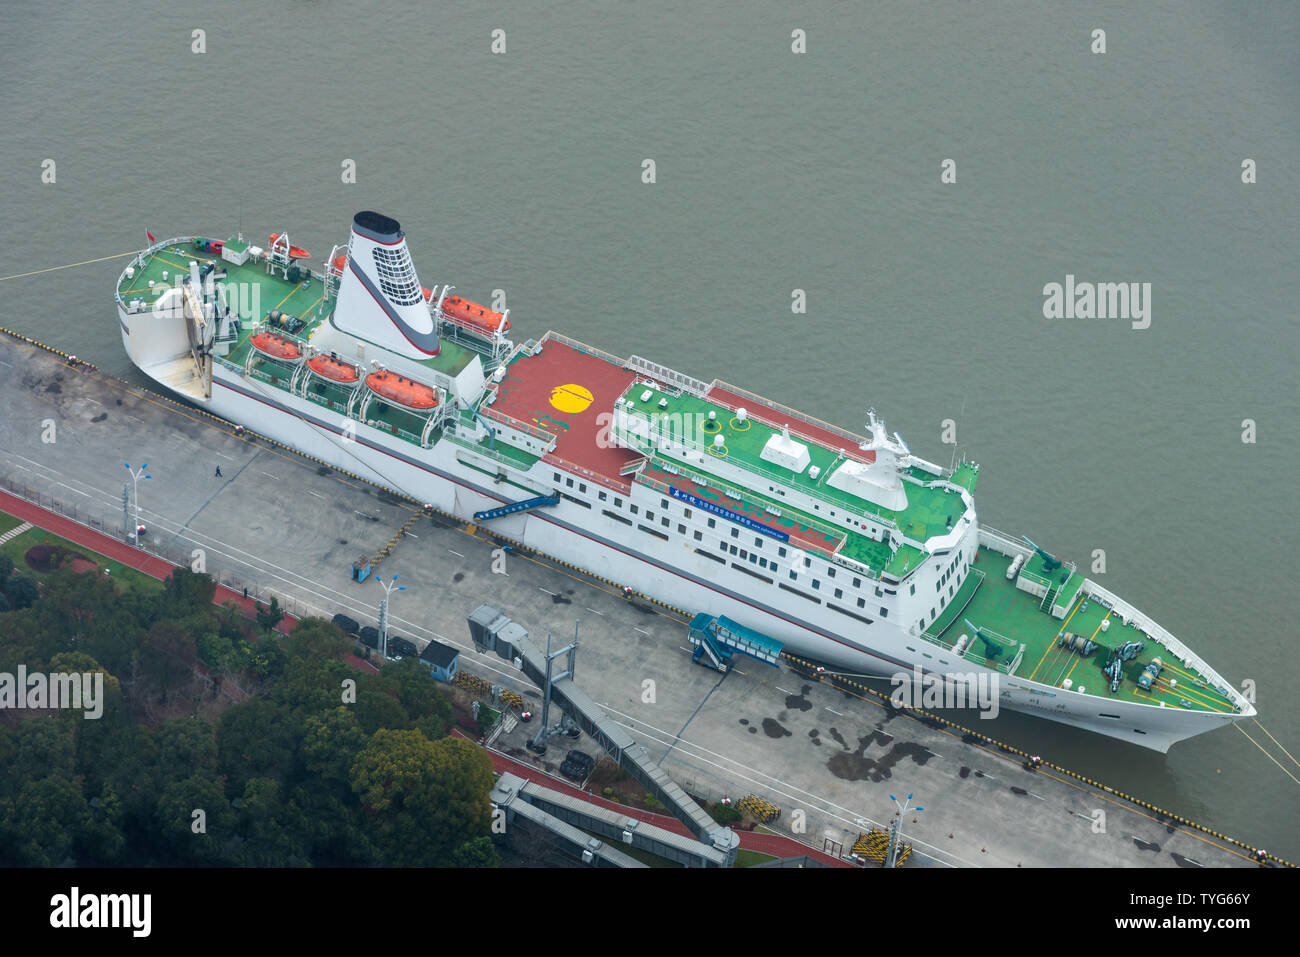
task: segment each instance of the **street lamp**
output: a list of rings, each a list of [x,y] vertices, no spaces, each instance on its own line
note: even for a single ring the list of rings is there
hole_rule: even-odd
[[[381,576],[375,576],[375,580],[385,589],[386,596],[379,604],[379,635],[381,660],[387,660],[387,649],[388,603],[395,586],[398,591],[405,590],[405,586],[396,586],[398,575],[394,574],[389,582],[385,583]]]
[[[896,866],[897,859],[902,847],[902,828],[903,816],[907,813],[910,802],[914,795],[910,793],[906,797],[905,801],[901,806],[893,794],[889,795],[891,801],[893,801],[898,811],[891,837],[888,860],[886,866],[891,868]],[[918,813],[925,809],[919,806],[912,809]]]
[[[139,470],[133,470],[129,463],[124,463],[124,466],[132,476],[135,505],[135,524],[136,528],[135,537],[136,544],[140,545],[140,536],[143,527],[140,522],[140,512],[138,498],[138,480],[142,477],[146,479],[151,479],[151,475],[146,474],[147,464],[142,464]]]

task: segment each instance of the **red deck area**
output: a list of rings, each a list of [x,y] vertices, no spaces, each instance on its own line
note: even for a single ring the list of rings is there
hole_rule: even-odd
[[[831,451],[844,450],[846,456],[866,464],[873,464],[875,460],[875,451],[863,451],[859,446],[865,439],[861,437],[851,440],[826,429],[796,413],[792,416],[766,407],[729,390],[715,382],[710,387],[706,396],[708,400],[735,410],[744,407],[749,416],[778,429],[788,424],[792,433],[811,440]]]
[[[562,342],[547,339],[539,355],[519,357],[510,366],[498,388],[496,401],[488,408],[494,413],[504,415],[557,437],[556,449],[546,459],[624,491],[631,489],[628,481],[619,474],[625,465],[642,457],[638,453],[612,445],[610,431],[614,402],[634,381],[635,374],[596,356],[585,354]]]
[[[830,555],[834,553],[839,542],[817,529],[807,527],[796,518],[788,515],[777,517],[750,503],[737,501],[723,495],[714,487],[705,488],[683,475],[675,475],[648,465],[641,473],[647,477],[677,488],[682,491],[736,512],[767,526],[787,533],[793,546]]]

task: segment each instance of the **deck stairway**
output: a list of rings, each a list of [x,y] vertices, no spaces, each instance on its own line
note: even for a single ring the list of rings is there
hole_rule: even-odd
[[[541,496],[505,505],[497,508],[481,511],[474,513],[474,520],[478,523],[509,515],[544,507],[557,505],[559,501],[559,495]]]

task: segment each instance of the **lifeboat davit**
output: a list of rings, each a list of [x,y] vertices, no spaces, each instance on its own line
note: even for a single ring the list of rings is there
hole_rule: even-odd
[[[370,390],[384,399],[396,405],[418,412],[430,411],[438,405],[437,391],[432,387],[399,375],[390,371],[379,371],[366,376],[366,383]]]
[[[359,378],[359,372],[356,366],[339,360],[327,355],[318,355],[307,361],[308,367],[318,375],[336,382],[345,383],[356,383]]]
[[[253,336],[250,341],[253,347],[259,352],[284,362],[297,363],[302,361],[303,355],[300,346],[289,340],[270,332],[262,332]]]
[[[481,305],[464,299],[458,296],[446,296],[442,302],[442,310],[449,318],[478,332],[491,334],[508,331],[510,327],[509,321],[501,314]]]
[[[310,255],[308,251],[296,245],[291,245],[289,249],[289,258],[309,259]],[[273,233],[269,236],[270,245],[273,247],[281,234]]]

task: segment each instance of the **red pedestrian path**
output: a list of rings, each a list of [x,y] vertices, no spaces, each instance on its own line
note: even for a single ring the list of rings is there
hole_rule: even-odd
[[[83,546],[112,560],[128,566],[159,580],[166,580],[178,566],[164,559],[83,525],[4,491],[0,490],[0,509],[38,527]],[[224,606],[228,602],[233,602],[247,619],[256,619],[257,602],[230,588],[218,583],[213,603]],[[344,658],[353,668],[377,674],[380,669],[350,653]],[[287,635],[298,623],[298,619],[286,614],[275,630]]]

